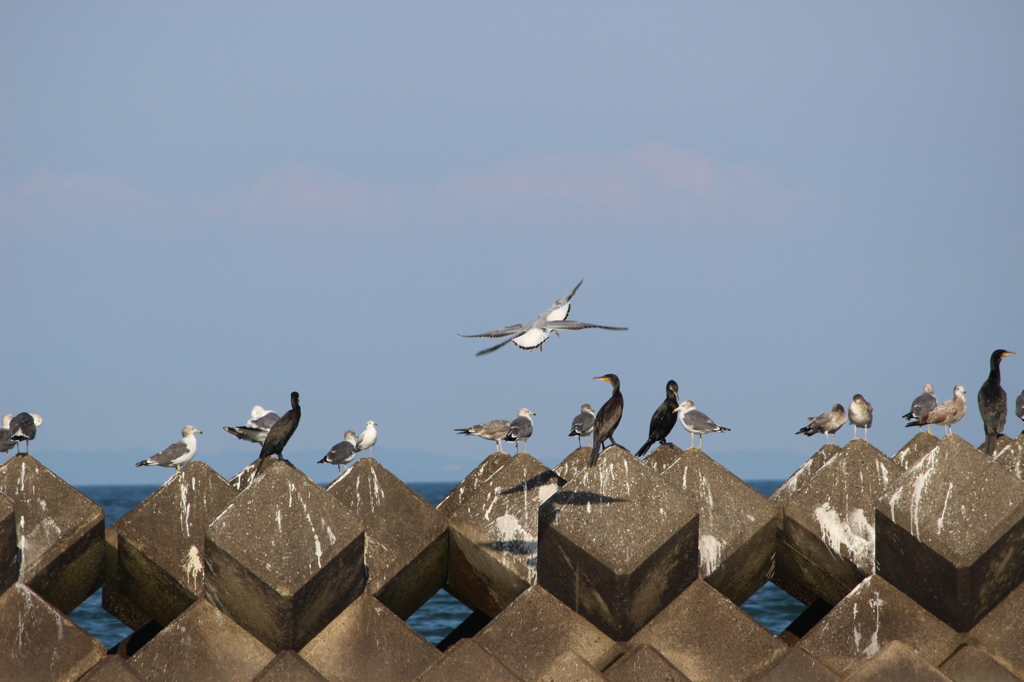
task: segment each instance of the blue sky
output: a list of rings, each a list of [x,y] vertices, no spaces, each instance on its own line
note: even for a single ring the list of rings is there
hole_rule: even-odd
[[[0,276],[7,315],[0,337],[0,412],[32,411],[45,417],[32,453],[72,483],[159,483],[169,474],[131,464],[175,441],[186,423],[200,428],[198,457],[230,477],[258,452],[220,430],[243,422],[255,403],[284,412],[291,390],[302,393],[303,420],[285,454],[318,481],[333,471],[314,462],[349,429],[378,422],[377,458],[406,481],[459,480],[493,449],[489,442],[457,435],[453,430],[529,408],[538,414],[529,452],[553,467],[576,446],[565,434],[581,403],[603,404],[611,389],[590,378],[614,371],[621,379],[626,406],[616,440],[635,451],[670,378],[701,409],[733,432],[708,436],[705,451],[744,478],[785,478],[824,441],[793,435],[811,417],[862,392],[876,409],[871,441],[891,455],[916,432],[899,419],[927,381],[945,401],[959,382],[967,386],[969,413],[955,430],[977,444],[983,437],[975,397],[996,347],[1024,352],[1022,248],[1024,244],[1024,6],[1020,3],[302,3],[7,3],[0,8]],[[532,319],[582,279],[571,318],[630,330],[567,332],[533,353],[511,348],[476,359],[487,341],[457,337]],[[1024,354],[1004,360],[1003,383],[1012,398],[1024,388]],[[688,441],[678,425],[670,441]]]

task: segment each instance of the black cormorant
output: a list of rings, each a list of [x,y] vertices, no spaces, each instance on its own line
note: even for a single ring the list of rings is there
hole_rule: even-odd
[[[613,438],[613,434],[621,419],[624,405],[623,397],[620,391],[620,382],[616,374],[607,374],[600,377],[594,377],[595,380],[609,381],[613,388],[612,396],[608,400],[600,409],[596,415],[593,435],[594,441],[588,467],[593,467],[597,462],[602,450],[602,446],[605,440],[611,440],[612,445],[617,445]]]
[[[812,418],[808,418],[809,424],[798,431],[796,434],[804,434],[809,437],[815,434],[824,433],[826,436],[826,441],[831,442],[829,436],[835,434],[847,420],[846,412],[843,406],[836,403],[831,411]]]
[[[978,392],[978,404],[984,427],[985,439],[983,449],[986,454],[993,455],[998,437],[1002,432],[1005,425],[1007,413],[1007,398],[1005,390],[1000,386],[1000,364],[1002,359],[1017,353],[999,349],[992,353],[990,359],[990,373]]]
[[[291,396],[291,408],[273,425],[264,440],[259,456],[260,460],[277,454],[279,459],[283,460],[283,450],[299,424],[301,416],[301,409],[299,403],[299,393],[292,391]]]
[[[581,412],[573,419],[570,432],[568,436],[577,436],[579,447],[582,446],[581,438],[592,434],[594,429],[595,415],[593,408],[588,404],[581,405]]]
[[[957,385],[954,390],[954,397],[922,415],[917,421],[912,421],[905,425],[908,427],[934,424],[943,426],[945,430],[945,437],[952,436],[952,425],[960,421],[966,412],[965,388],[961,385]]]
[[[636,453],[636,457],[641,458],[657,440],[664,446],[667,437],[676,423],[675,411],[679,407],[678,384],[673,380],[669,380],[666,386],[666,398],[658,407],[651,418],[649,430],[649,438],[645,443]]]

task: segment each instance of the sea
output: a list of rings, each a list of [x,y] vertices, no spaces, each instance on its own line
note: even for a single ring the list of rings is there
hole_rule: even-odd
[[[436,645],[471,614],[471,610],[442,589],[430,599],[415,613],[405,621],[430,642]],[[741,607],[759,623],[774,634],[779,634],[806,608],[803,604],[769,582],[747,600]],[[114,647],[132,631],[103,609],[100,589],[70,614],[71,619],[98,639],[109,648]],[[114,522],[137,505],[156,490],[155,486],[97,485],[82,486],[77,489],[104,509],[107,525]],[[441,501],[458,483],[410,483],[409,486],[433,505]],[[767,497],[784,482],[780,480],[755,480],[746,482]]]

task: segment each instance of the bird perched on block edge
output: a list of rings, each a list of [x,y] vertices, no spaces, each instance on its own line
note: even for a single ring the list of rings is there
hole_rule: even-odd
[[[371,420],[366,422],[366,427],[362,433],[358,436],[356,444],[356,452],[360,452],[365,450],[369,450],[372,457],[372,448],[377,441],[378,434],[376,429],[377,423]]]
[[[549,338],[551,333],[561,330],[574,330],[594,328],[610,330],[626,330],[626,328],[606,326],[567,320],[571,307],[570,301],[582,283],[582,279],[571,292],[556,301],[551,307],[529,323],[516,324],[480,334],[468,335],[459,335],[465,338],[477,338],[481,337],[494,338],[512,337],[496,345],[478,352],[475,356],[481,356],[497,350],[510,342],[525,350],[532,350],[540,347]]]
[[[505,452],[501,446],[501,442],[509,432],[510,424],[510,420],[502,420],[493,420],[466,428],[455,429],[455,431],[463,435],[474,435],[487,440],[493,440],[496,444],[496,452]]]
[[[931,384],[925,384],[921,395],[914,399],[910,412],[902,416],[905,420],[919,419],[924,414],[933,409],[937,406],[938,402],[934,394],[933,388]],[[928,432],[931,433],[930,426],[927,426]],[[920,429],[925,427],[918,427]]]
[[[265,409],[261,405],[256,405],[252,409],[250,418],[244,426],[232,427],[223,427],[224,430],[242,440],[254,443],[262,444],[270,430],[279,419],[279,414]]]
[[[827,442],[834,442],[834,435],[847,420],[845,409],[839,404],[835,404],[832,410],[816,417],[808,418],[809,424],[798,431],[796,434],[804,434],[809,437],[816,434],[825,433]],[[832,441],[829,440],[830,433],[833,437]]]
[[[656,410],[651,419],[649,429],[649,438],[645,443],[636,453],[636,457],[641,458],[653,444],[656,440],[664,445],[668,436],[676,423],[676,410],[679,406],[678,385],[673,379],[666,384],[666,397]]]
[[[0,426],[0,452],[7,454],[9,450],[15,447],[16,441],[10,438],[10,425],[13,415],[9,414],[5,414],[2,419],[2,426]]]
[[[532,436],[533,430],[533,423],[532,416],[536,415],[527,408],[521,408],[518,412],[517,418],[511,421],[507,432],[504,438],[505,441],[515,441],[517,454],[519,451],[519,445],[520,441],[525,442]]]
[[[581,438],[586,436],[589,437],[593,432],[595,420],[595,413],[592,407],[588,404],[581,405],[581,411],[572,421],[569,437],[576,436],[578,439],[578,447],[582,447],[582,443]]]
[[[343,464],[346,472],[349,463],[355,458],[356,452],[356,433],[352,430],[346,430],[342,441],[333,446],[329,451],[318,463],[325,463],[337,465],[340,473]]]
[[[677,407],[675,411],[678,412],[678,419],[683,426],[691,435],[691,448],[693,448],[694,434],[700,437],[698,448],[702,448],[702,436],[707,433],[731,431],[731,429],[724,427],[718,425],[705,414],[697,410],[693,401],[686,400]]]
[[[600,377],[596,377],[592,379],[605,381],[611,384],[614,389],[612,395],[600,409],[595,417],[594,434],[594,441],[588,467],[593,467],[597,462],[602,451],[602,446],[605,440],[611,440],[612,445],[617,445],[613,438],[613,434],[622,417],[624,402],[620,389],[620,380],[615,374],[607,374]]]
[[[23,412],[16,415],[11,419],[9,429],[9,438],[17,443],[18,454],[23,454],[19,451],[21,442],[26,442],[26,450],[24,454],[29,454],[28,449],[28,442],[35,438],[37,431],[37,427],[41,425],[43,420],[38,414]]]
[[[290,395],[291,407],[271,428],[264,440],[259,456],[260,464],[257,468],[257,474],[266,459],[275,455],[283,461],[283,450],[299,425],[301,417],[301,409],[299,403],[299,393],[293,391]]]
[[[985,441],[983,451],[990,456],[994,454],[996,443],[1004,428],[1007,414],[1007,396],[1005,390],[1001,387],[1000,364],[1003,358],[1017,353],[999,349],[993,352],[990,357],[990,373],[978,392],[978,404],[984,427]]]
[[[185,464],[192,459],[196,451],[197,442],[195,435],[203,432],[190,425],[183,427],[181,440],[145,460],[136,463],[136,467],[147,466],[155,466],[174,467],[176,471],[180,470],[181,465]]]
[[[857,428],[860,427],[864,429],[864,440],[867,441],[867,431],[871,426],[873,419],[873,409],[871,404],[867,402],[862,395],[858,393],[853,396],[852,401],[849,407],[849,420],[854,430],[853,440],[857,440]]]
[[[946,432],[944,437],[952,437],[952,426],[961,420],[966,412],[965,388],[961,385],[957,385],[954,390],[954,397],[950,400],[943,403],[923,415],[916,421],[912,421],[905,425],[909,427],[930,424],[942,425]]]

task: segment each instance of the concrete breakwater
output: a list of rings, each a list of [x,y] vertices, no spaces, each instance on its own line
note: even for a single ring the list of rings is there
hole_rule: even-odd
[[[1024,438],[1001,438],[993,458],[956,436],[942,440],[922,431],[890,458],[863,440],[820,448],[770,499],[759,494],[700,450],[661,445],[641,461],[615,445],[587,469],[588,448],[580,448],[551,470],[529,454],[493,453],[434,508],[375,460],[366,457],[324,489],[289,464],[275,461],[257,476],[252,465],[227,481],[203,462],[191,462],[133,510],[104,530],[103,511],[31,456],[12,457],[0,470],[0,680],[717,680],[1024,679]],[[807,610],[776,638],[737,607],[769,579],[807,605]],[[403,622],[440,589],[446,589],[474,612],[436,647]],[[135,632],[109,652],[64,615],[101,587],[104,608]]]

